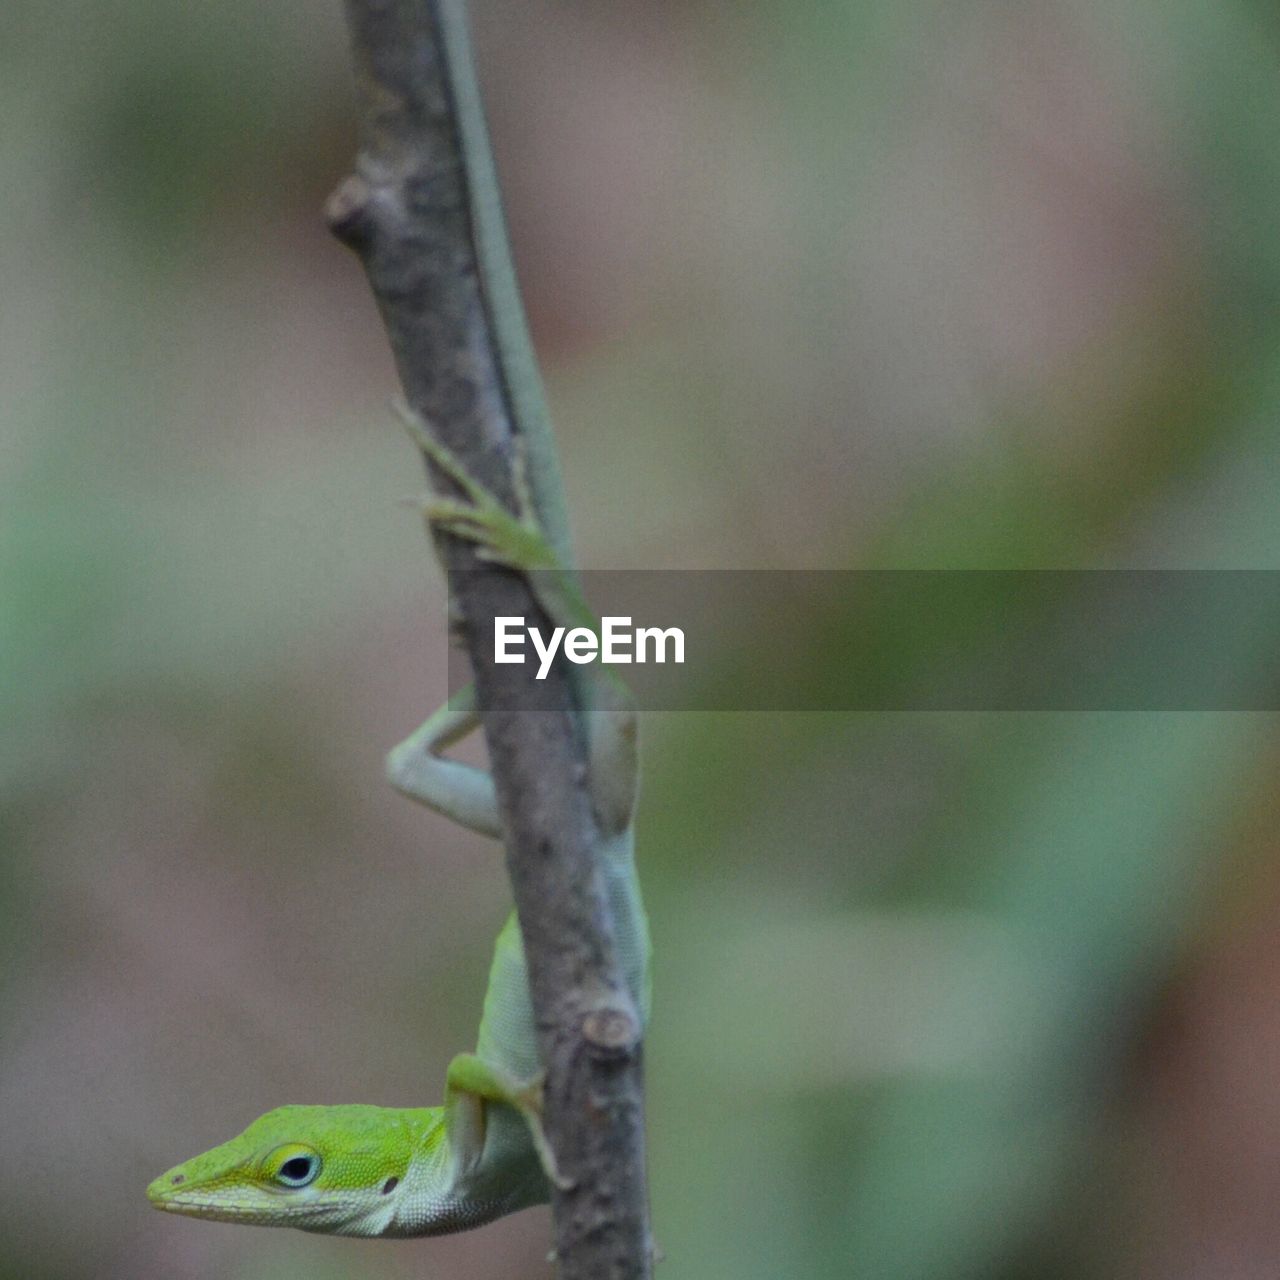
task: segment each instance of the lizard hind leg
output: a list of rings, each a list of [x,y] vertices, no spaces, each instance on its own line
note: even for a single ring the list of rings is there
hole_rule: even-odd
[[[388,779],[401,792],[467,828],[484,835],[501,838],[502,826],[492,777],[483,770],[443,756],[442,752],[475,729],[479,722],[473,687],[468,686],[440,708],[415,732],[388,753],[386,767]]]
[[[598,624],[540,525],[528,477],[525,449],[519,436],[513,440],[512,477],[517,509],[514,515],[489,488],[473,476],[462,460],[432,434],[429,426],[406,403],[393,402],[411,437],[422,451],[459,490],[459,497],[431,497],[422,503],[423,514],[432,528],[473,543],[478,557],[527,575],[530,587],[549,616],[567,626],[581,625],[595,631]]]
[[[522,572],[557,568],[559,563],[538,522],[528,484],[522,446],[516,439],[513,472],[517,511],[513,514],[487,486],[474,477],[463,461],[431,433],[430,427],[403,401],[392,402],[413,440],[432,463],[457,487],[461,496],[428,498],[421,507],[431,527],[475,543],[477,556]]]
[[[637,792],[639,771],[636,708],[630,694],[622,684],[606,674],[595,679],[590,688],[590,704],[587,712],[589,781],[593,808],[603,834],[612,837],[627,832],[633,820]]]

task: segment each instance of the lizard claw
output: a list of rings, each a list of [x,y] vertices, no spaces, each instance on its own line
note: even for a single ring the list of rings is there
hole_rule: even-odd
[[[573,1190],[577,1183],[560,1172],[554,1153],[547,1138],[542,1122],[544,1073],[539,1073],[512,1099],[526,1120],[534,1146],[546,1175],[553,1185],[562,1191]]]

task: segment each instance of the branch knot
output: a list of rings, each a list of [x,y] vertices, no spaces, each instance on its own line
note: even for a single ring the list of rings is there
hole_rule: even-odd
[[[375,226],[372,207],[373,193],[365,179],[357,174],[351,174],[339,185],[327,200],[324,211],[326,222],[335,236],[350,248],[358,250],[371,240]]]
[[[619,1003],[605,1003],[589,1011],[582,1021],[581,1034],[593,1056],[603,1060],[622,1060],[633,1055],[640,1042],[641,1028],[634,1009]]]

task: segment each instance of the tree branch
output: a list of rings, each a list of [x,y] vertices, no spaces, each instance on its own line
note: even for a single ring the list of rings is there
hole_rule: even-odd
[[[443,550],[463,642],[471,660],[490,759],[507,835],[507,862],[525,945],[541,1057],[546,1067],[545,1125],[570,1190],[553,1191],[557,1258],[563,1280],[646,1278],[650,1270],[644,1159],[640,1023],[615,956],[612,926],[596,856],[599,838],[587,790],[583,732],[571,685],[561,664],[537,683],[532,664],[494,664],[494,617],[521,615],[547,625],[523,577],[477,559],[467,543],[444,537]],[[508,368],[483,282],[467,166],[489,161],[463,145],[457,107],[460,92],[473,92],[457,0],[345,0],[356,70],[360,137],[355,172],[333,193],[326,213],[335,234],[360,255],[384,321],[407,400],[474,475],[510,504],[512,442],[521,425],[503,372]]]

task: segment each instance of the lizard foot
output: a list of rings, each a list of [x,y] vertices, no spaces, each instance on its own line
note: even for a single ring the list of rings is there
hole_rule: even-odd
[[[513,515],[488,487],[479,482],[456,455],[434,436],[427,425],[404,401],[395,401],[395,407],[410,434],[426,456],[463,492],[461,498],[430,498],[420,503],[420,508],[431,527],[475,543],[477,557],[522,572],[559,568],[559,563],[538,522],[529,485],[523,445],[518,436],[513,442],[513,480],[517,510]]]

